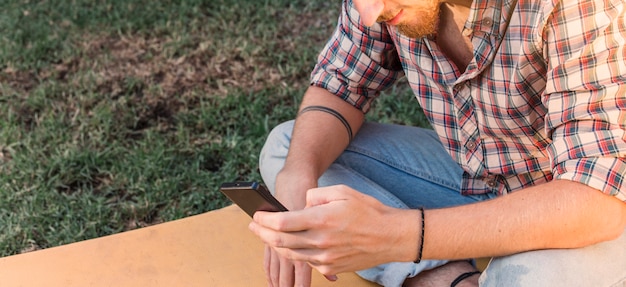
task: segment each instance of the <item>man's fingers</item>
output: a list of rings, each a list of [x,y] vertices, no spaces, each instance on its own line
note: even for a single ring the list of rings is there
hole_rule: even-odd
[[[279,253],[281,258],[285,258],[288,260],[293,262],[295,267],[295,283],[308,283],[305,285],[300,285],[296,284],[295,286],[310,286],[311,278],[311,269],[314,268],[316,269],[325,276],[328,281],[336,281],[338,278],[335,274],[345,271],[343,270],[339,271],[335,265],[331,262],[325,262],[317,260],[317,257],[310,254],[319,254],[321,251],[314,249],[296,249],[276,248],[275,250]],[[281,277],[281,287],[283,282]],[[303,277],[305,275],[308,277]]]
[[[293,263],[289,260],[282,257],[280,257],[280,274],[279,279],[280,283],[279,287],[293,287],[294,285],[294,267]]]
[[[255,213],[253,217],[254,221],[261,225],[274,230],[285,232],[291,232],[307,230],[319,223],[324,221],[319,219],[329,215],[323,208],[316,208],[327,204],[331,204],[349,199],[355,196],[356,192],[346,186],[336,186],[310,189],[307,193],[307,208],[300,210],[285,212],[269,212],[259,211]]]
[[[280,275],[280,261],[277,254],[271,247],[266,245],[266,253],[269,254],[268,259],[268,268],[269,268],[266,273],[270,287],[279,287]]]
[[[295,286],[311,287],[311,281],[312,269],[307,263],[303,262],[294,262],[295,268],[295,282],[294,280]]]
[[[273,212],[257,211],[254,215],[253,220],[260,225],[273,230],[285,232],[293,232],[298,231],[307,230],[309,225],[307,220],[302,220],[306,217],[303,217],[302,212],[305,210],[295,210],[297,211],[281,212]]]
[[[265,257],[264,264],[267,281],[270,287],[293,286],[311,287],[311,275],[312,269],[306,262],[293,261],[283,256],[275,250],[281,250],[272,248],[266,244],[265,249]]]
[[[268,282],[270,287],[273,287],[273,285],[271,273],[272,269],[271,260],[271,249],[268,245],[264,245],[264,258],[263,265],[267,282]]]
[[[307,209],[285,212],[269,212],[259,211],[254,214],[253,221],[259,225],[272,230],[283,232],[296,232],[305,231],[315,227],[323,221],[322,219],[328,216],[324,210],[316,208],[305,208]]]
[[[288,248],[292,249],[307,248],[311,248],[316,245],[312,242],[312,239],[306,236],[307,231],[293,232],[282,232],[270,229],[263,226],[252,221],[249,225],[249,229],[256,235],[264,242],[268,245],[274,248]]]

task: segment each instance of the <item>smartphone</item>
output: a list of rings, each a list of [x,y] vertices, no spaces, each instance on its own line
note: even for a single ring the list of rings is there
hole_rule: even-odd
[[[221,184],[220,191],[243,210],[251,217],[253,216],[256,211],[268,211],[277,212],[288,211],[275,197],[274,198],[265,186],[257,182],[229,182]]]

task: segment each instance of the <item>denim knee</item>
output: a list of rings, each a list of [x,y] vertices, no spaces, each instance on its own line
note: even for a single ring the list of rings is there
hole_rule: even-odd
[[[552,249],[526,252],[514,255],[494,258],[480,277],[480,286],[489,287],[503,286],[512,287],[544,287],[563,286],[574,287],[578,286],[585,287],[609,287],[626,286],[626,236],[626,230],[620,238],[577,249]]]

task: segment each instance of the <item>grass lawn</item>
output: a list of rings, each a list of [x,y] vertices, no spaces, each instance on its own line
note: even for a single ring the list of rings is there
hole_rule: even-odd
[[[217,189],[223,181],[260,179],[257,167],[258,153],[269,130],[278,123],[293,118],[318,52],[333,31],[341,1],[269,0],[105,0],[50,0],[44,1],[0,0],[3,11],[0,15],[0,228],[0,257],[107,235],[205,212],[229,204]],[[425,120],[405,83],[401,82],[383,95],[369,116],[369,120],[424,125]]]

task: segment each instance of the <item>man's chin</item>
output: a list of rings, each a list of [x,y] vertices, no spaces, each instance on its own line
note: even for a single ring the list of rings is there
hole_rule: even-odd
[[[436,5],[433,9],[426,9],[418,12],[414,17],[414,19],[419,19],[419,22],[407,23],[399,23],[397,26],[398,32],[410,38],[416,39],[425,37],[430,36],[436,35],[438,29],[439,21],[440,6]]]
[[[435,25],[434,25],[427,27],[422,26],[418,27],[413,26],[409,25],[398,25],[397,28],[399,33],[405,36],[413,39],[417,39],[429,36],[435,35],[437,30]]]

